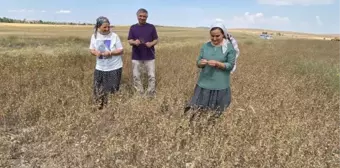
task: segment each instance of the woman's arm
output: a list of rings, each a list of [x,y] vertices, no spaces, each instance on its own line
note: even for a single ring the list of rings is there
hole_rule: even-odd
[[[204,50],[203,45],[200,50],[199,56],[197,57],[196,64],[198,68],[202,68],[205,67],[206,63],[207,65],[207,61],[208,60],[204,59],[203,54],[204,56]]]
[[[237,50],[233,49],[229,51],[227,55],[227,62],[223,62],[224,68],[222,69],[225,69],[227,71],[231,71],[233,68],[235,63],[236,55],[236,51]],[[221,65],[220,65],[221,67],[223,66]]]
[[[94,56],[99,56],[102,54],[100,52],[95,49],[95,39],[93,34],[91,37],[91,39],[89,49],[90,49],[90,53]]]
[[[233,49],[234,50],[230,50],[227,55],[227,61],[225,62],[221,62],[213,60],[209,60],[208,63],[208,65],[213,66],[213,67],[228,71],[231,71],[232,70],[235,63],[236,53],[237,52]]]
[[[120,39],[118,35],[114,38],[117,38],[113,41],[115,41],[114,47],[115,45],[115,50],[109,51],[111,52],[107,55],[112,56],[119,56],[123,54],[124,50]]]
[[[120,49],[117,49],[113,51],[110,52],[110,56],[118,56],[123,54],[124,52],[123,48],[118,48]]]
[[[94,56],[100,56],[102,54],[100,52],[95,49],[90,49],[90,53]]]

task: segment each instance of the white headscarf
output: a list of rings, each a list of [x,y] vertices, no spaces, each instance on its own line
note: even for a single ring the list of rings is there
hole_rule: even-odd
[[[225,24],[218,22],[216,22],[210,26],[210,30],[215,27],[219,27],[220,28],[224,31],[224,35],[227,36],[227,30],[224,25]],[[223,54],[227,51],[228,47],[228,45],[229,41],[225,39],[223,39],[222,50]]]

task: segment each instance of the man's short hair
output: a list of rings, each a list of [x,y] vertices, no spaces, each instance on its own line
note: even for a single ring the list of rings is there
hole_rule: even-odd
[[[140,8],[137,12],[136,14],[138,15],[140,13],[144,13],[148,14],[148,11],[146,9],[142,8]]]

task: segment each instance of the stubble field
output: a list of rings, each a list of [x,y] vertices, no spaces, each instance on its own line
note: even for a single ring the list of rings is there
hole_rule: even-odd
[[[157,28],[161,40],[156,49],[156,62],[157,96],[154,100],[136,96],[131,86],[131,48],[127,43],[127,27],[114,29],[122,40],[125,48],[123,78],[120,93],[112,96],[108,108],[99,111],[91,104],[93,75],[96,57],[90,55],[88,49],[92,27],[16,26],[0,26],[0,33],[0,148],[0,167],[46,167],[50,168],[73,167],[216,167],[339,167],[339,43],[332,41],[292,39],[259,40],[257,36],[238,33],[233,33],[239,42],[241,54],[238,60],[237,71],[231,76],[232,104],[221,117],[212,123],[205,114],[191,122],[183,113],[184,104],[192,95],[198,73],[195,63],[201,45],[209,39],[207,30],[171,28]]]

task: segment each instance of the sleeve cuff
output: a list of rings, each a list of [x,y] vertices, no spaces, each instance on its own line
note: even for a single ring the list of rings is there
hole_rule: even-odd
[[[201,64],[201,60],[197,60],[196,64],[199,65]]]
[[[225,69],[227,70],[231,70],[232,69],[232,65],[229,63],[224,63],[225,65]]]

